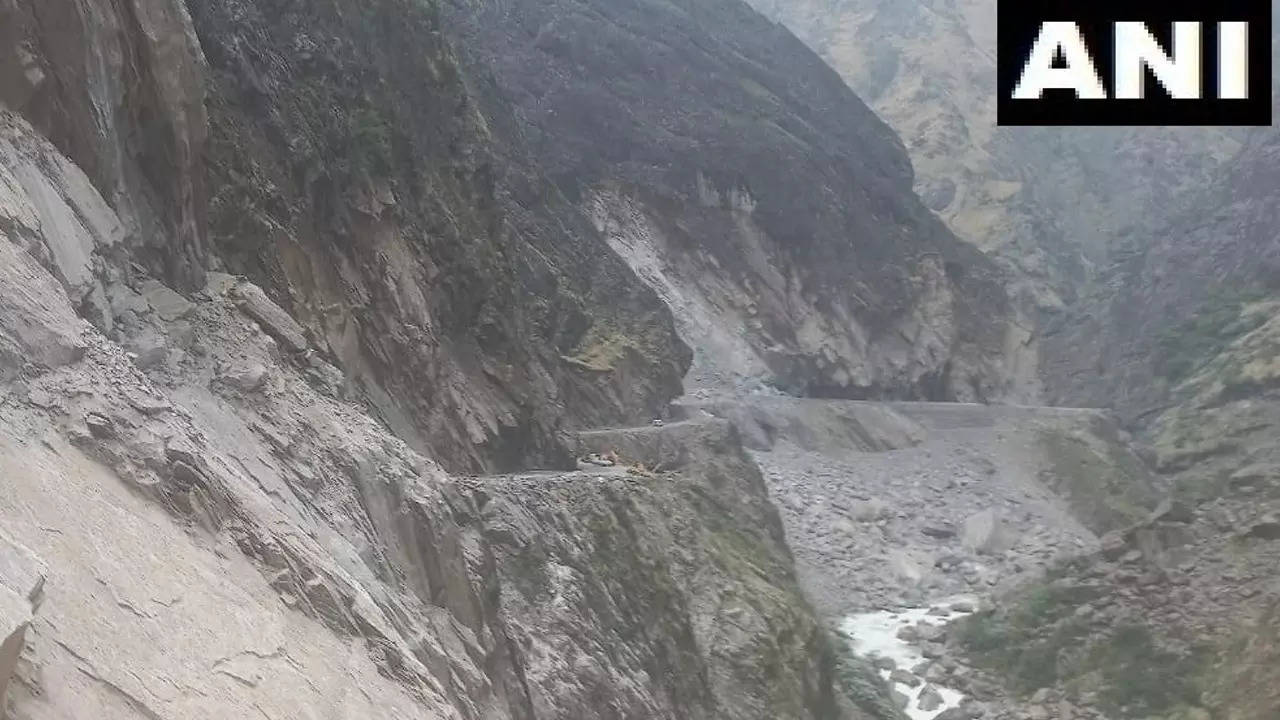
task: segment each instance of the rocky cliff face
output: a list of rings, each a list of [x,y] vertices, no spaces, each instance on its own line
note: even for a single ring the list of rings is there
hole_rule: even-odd
[[[3,25],[0,97],[9,108],[21,113],[75,162],[116,212],[122,226],[118,229],[131,257],[157,276],[166,276],[184,290],[202,285],[207,239],[204,145],[207,131],[203,59],[183,3],[130,1],[122,3],[61,1],[36,3],[11,0],[0,4]],[[100,288],[78,286],[73,300],[105,327],[111,326]]]
[[[1052,582],[1012,601],[1004,611],[974,628],[971,643],[999,670],[1013,673],[1025,690],[1051,686],[1075,699],[1087,694],[1120,717],[1261,719],[1275,715],[1275,694],[1258,690],[1276,682],[1276,576],[1280,572],[1277,432],[1277,269],[1280,265],[1275,196],[1278,145],[1275,132],[1261,129],[1248,138],[1240,156],[1225,164],[1205,187],[1171,200],[1172,212],[1115,243],[1115,264],[1100,276],[1099,286],[1044,331],[1043,347],[1050,393],[1060,402],[1114,407],[1176,497],[1164,514],[1104,542],[1102,555],[1065,570]],[[1048,662],[1053,653],[1070,660]]]
[[[191,2],[196,28],[210,64],[210,234],[226,265],[271,287],[359,386],[397,432],[454,467],[473,469],[565,462],[555,432],[561,426],[648,421],[679,389],[689,352],[674,335],[667,310],[601,242],[589,224],[511,147],[492,143],[491,128],[507,122],[497,105],[482,114],[463,82],[433,4],[406,0],[350,8],[326,2],[298,10],[269,2]]]
[[[1171,200],[1172,211],[1133,236],[1116,242],[1117,263],[1105,277],[1103,285],[1074,312],[1048,328],[1047,336],[1060,347],[1082,342],[1077,353],[1058,353],[1062,363],[1053,369],[1053,394],[1061,398],[1116,406],[1131,420],[1145,419],[1169,406],[1171,393],[1221,352],[1232,349],[1234,340],[1259,326],[1242,317],[1253,303],[1267,299],[1276,290],[1280,264],[1272,232],[1277,224],[1274,207],[1275,162],[1280,145],[1274,133],[1260,130],[1250,138],[1244,151],[1201,189]],[[1085,343],[1091,330],[1102,334]]]
[[[820,52],[902,134],[916,164],[918,191],[958,234],[990,252],[1013,271],[1015,302],[1036,333],[1027,336],[1038,360],[1042,397],[1051,404],[1114,408],[1172,499],[1147,519],[1104,535],[1100,551],[1051,569],[1043,579],[1005,597],[994,611],[972,620],[957,639],[993,683],[1024,702],[1001,711],[1005,717],[1262,718],[1276,715],[1275,694],[1259,690],[1275,680],[1276,500],[1275,322],[1276,300],[1275,133],[1176,129],[999,129],[994,127],[994,6],[988,3],[762,0],[756,6],[789,26]],[[971,685],[981,697],[983,678]]]
[[[79,227],[93,247],[110,247],[115,216],[82,174],[24,121],[6,112],[0,141],[5,227],[0,250],[0,334],[4,427],[0,435],[0,474],[8,484],[0,508],[0,596],[8,718],[165,718],[323,715],[434,718],[867,718],[845,691],[825,631],[799,593],[776,515],[732,428],[714,423],[651,428],[679,460],[643,467],[468,479],[452,478],[344,396],[340,371],[290,348],[306,341],[299,326],[252,283],[213,271],[201,291],[184,296],[152,278],[112,284],[106,294],[132,340],[116,342],[77,314],[66,277],[78,268],[61,232]],[[591,439],[624,459],[640,450],[598,433]]]
[[[339,364],[353,385],[397,432],[452,467],[474,469],[567,461],[557,432],[562,425],[649,418],[675,393],[689,357],[659,300],[601,245],[593,229],[526,166],[497,159],[427,3],[379,3],[357,11],[322,2],[304,12],[274,3],[190,3],[148,2],[114,3],[15,3],[6,26],[13,56],[7,102],[27,115],[87,174],[121,216],[121,250],[102,280],[86,283],[75,299],[104,331],[115,327],[102,290],[134,260],[181,291],[199,288],[207,266],[249,275],[294,314],[318,351]],[[608,357],[589,363],[601,344],[609,344]]]
[[[995,123],[995,4],[977,0],[945,0],[905,3],[882,0],[755,0],[756,8],[787,26],[823,56],[859,94],[902,136],[916,169],[915,187],[928,207],[939,214],[957,235],[991,254],[1009,273],[1027,348],[1020,367],[1024,386],[1036,394],[1036,356],[1053,359],[1053,351],[1039,352],[1031,330],[1069,304],[1113,259],[1114,238],[1145,227],[1150,217],[1168,217],[1172,195],[1207,184],[1215,168],[1233,156],[1244,136],[1237,130],[1189,128],[998,128]],[[1054,369],[1038,374],[1052,379]]]
[[[674,309],[684,338],[699,348],[691,380],[694,386],[719,387],[765,382],[794,392],[839,397],[992,398],[1007,391],[1004,351],[1007,305],[1001,282],[990,263],[952,237],[912,193],[912,168],[898,140],[815,55],[786,32],[735,1],[707,0],[682,4],[601,0],[594,2],[451,3],[445,14],[471,67],[492,69],[497,92],[517,107],[516,127],[557,186],[590,217],[617,253]]]
[[[622,460],[611,469],[570,470],[576,429],[650,421],[680,389],[697,328],[718,326],[756,362],[745,375],[816,393],[948,398],[997,396],[1005,300],[992,266],[949,234],[911,195],[911,169],[895,138],[800,44],[741,5],[724,1],[632,14],[620,4],[447,8],[413,0],[353,4],[264,0],[7,0],[0,9],[0,475],[8,483],[0,501],[0,683],[12,718],[365,717],[480,718],[896,718],[875,673],[833,653],[826,629],[800,594],[779,521],[757,470],[723,422],[670,423],[653,438],[582,432],[583,443]],[[627,245],[655,227],[665,242],[660,276],[646,274]],[[673,322],[664,277],[689,289],[710,315]],[[610,27],[615,49],[654,51],[655,65],[611,64],[598,41]],[[689,62],[667,63],[660,38]],[[462,479],[448,472],[523,471]]]

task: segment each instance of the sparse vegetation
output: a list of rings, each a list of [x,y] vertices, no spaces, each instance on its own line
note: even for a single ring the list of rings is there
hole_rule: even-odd
[[[879,676],[876,670],[868,661],[854,654],[847,640],[839,633],[830,633],[830,639],[836,656],[835,665],[839,686],[854,704],[877,720],[905,720],[907,716],[894,702],[889,686]]]
[[[1106,640],[1094,646],[1085,663],[1086,668],[1101,674],[1103,681],[1099,696],[1103,708],[1122,716],[1143,718],[1173,709],[1180,705],[1196,705],[1200,694],[1199,681],[1205,670],[1209,652],[1200,648],[1181,654],[1161,648],[1145,625],[1125,624],[1115,629]]]
[[[1051,464],[1051,472],[1043,474],[1041,480],[1070,502],[1078,517],[1099,534],[1127,525],[1142,518],[1155,503],[1147,471],[1138,458],[1122,449],[1118,441],[1100,447],[1090,443],[1082,436],[1056,431],[1045,430],[1038,435],[1041,451]],[[1099,435],[1106,437],[1106,433],[1099,431]]]
[[[353,151],[353,163],[357,169],[376,175],[385,175],[390,172],[392,152],[391,147],[391,131],[386,121],[376,112],[365,107],[354,112],[351,117],[351,139]]]
[[[1017,599],[1012,607],[1005,612],[987,611],[968,618],[959,625],[958,641],[983,664],[1004,674],[1018,692],[1028,693],[1052,684],[1063,675],[1059,662],[1061,651],[1080,642],[1086,637],[1088,628],[1083,622],[1072,617],[1073,610],[1097,595],[1097,590],[1091,586],[1050,584],[1033,588]]]
[[[1043,687],[1062,686],[1076,693],[1096,693],[1099,705],[1117,717],[1142,718],[1198,704],[1201,681],[1212,653],[1199,647],[1180,653],[1162,646],[1146,625],[1128,621],[1113,627],[1094,625],[1076,614],[1076,609],[1099,594],[1095,586],[1051,584],[1028,589],[1002,611],[988,611],[963,620],[958,626],[957,640],[979,664],[1004,676],[1013,690],[1026,696]]]
[[[1262,299],[1263,293],[1255,288],[1222,287],[1213,292],[1190,317],[1161,333],[1157,340],[1160,353],[1155,360],[1155,368],[1158,375],[1171,382],[1179,382],[1212,358],[1232,341],[1258,327],[1266,320],[1265,315],[1244,312],[1248,304]]]

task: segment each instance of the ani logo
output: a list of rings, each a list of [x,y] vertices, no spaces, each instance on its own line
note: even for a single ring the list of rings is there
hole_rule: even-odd
[[[1143,2],[1107,0],[998,0],[998,124],[1003,125],[1217,125],[1266,126],[1271,124],[1271,0],[1172,0]]]

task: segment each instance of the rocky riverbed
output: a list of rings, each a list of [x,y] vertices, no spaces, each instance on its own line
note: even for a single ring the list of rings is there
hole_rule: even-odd
[[[934,720],[954,708],[958,714],[965,697],[959,690],[944,685],[947,674],[946,665],[941,660],[941,644],[946,624],[969,615],[977,608],[977,600],[972,596],[957,596],[927,607],[895,611],[879,611],[848,616],[840,625],[840,630],[847,638],[853,651],[871,659],[883,679],[891,685],[895,698],[911,720]]]
[[[703,400],[685,411],[732,418],[764,472],[771,498],[780,511],[801,584],[820,613],[847,638],[851,651],[871,659],[894,690],[900,706],[911,720],[1025,716],[1024,707],[975,669],[946,642],[949,624],[1020,584],[1042,577],[1046,569],[1065,559],[1098,552],[1101,536],[1124,518],[1143,516],[1156,490],[1102,414],[1090,410],[954,404],[819,401],[758,395],[734,400]],[[1117,477],[1143,493],[1113,494]]]
[[[755,451],[784,520],[802,580],[819,610],[832,617],[876,610],[926,606],[933,599],[964,593],[987,593],[1030,577],[1059,557],[1087,552],[1098,545],[1097,534],[1074,517],[1070,503],[1049,487],[1063,472],[1046,453],[1045,436],[1063,436],[1083,444],[1098,440],[1090,432],[1091,412],[1010,408],[977,405],[863,404],[843,423],[859,425],[861,433],[835,433],[828,417],[804,425],[804,417],[817,418],[821,401],[769,400],[759,402],[793,409],[787,424],[776,430],[772,447]]]

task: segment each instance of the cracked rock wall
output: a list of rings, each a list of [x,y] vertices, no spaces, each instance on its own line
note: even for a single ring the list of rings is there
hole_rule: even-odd
[[[736,0],[541,2],[446,2],[443,13],[467,68],[483,68],[495,78],[479,98],[514,104],[518,124],[495,130],[531,138],[530,150],[563,193],[583,208],[612,247],[672,307],[686,341],[700,348],[689,384],[710,389],[741,388],[769,384],[797,394],[839,398],[998,399],[1011,393],[1005,349],[1009,305],[1000,275],[986,257],[953,236],[912,191],[913,169],[899,138],[867,108],[823,61],[788,32]]]
[[[3,621],[7,712],[18,720],[73,717],[156,718],[868,718],[877,684],[862,682],[849,700],[822,627],[795,587],[791,561],[758,474],[731,433],[700,435],[716,452],[678,469],[604,477],[567,471],[463,480],[448,473],[569,467],[572,429],[646,423],[677,394],[690,358],[665,303],[609,246],[574,187],[610,179],[549,161],[502,72],[487,70],[481,55],[459,63],[447,39],[469,37],[431,2],[306,0],[0,0],[0,479],[0,526],[48,568],[38,609],[25,587]],[[873,307],[855,313],[869,345],[810,342],[779,367],[822,370],[811,387],[909,396],[986,394],[994,371],[984,343],[1000,335],[1003,298],[987,267],[945,233],[909,195],[910,168],[891,133],[863,109],[868,124],[833,166],[807,146],[786,177],[830,181],[822,224],[779,230],[814,206],[795,186],[742,195],[732,166],[713,171],[716,197],[745,212],[755,203],[772,252],[803,239],[791,264],[813,296],[847,279],[849,268],[892,267],[860,276]],[[714,59],[747,53],[771,60],[778,48],[844,105],[856,102],[792,37],[778,33]],[[808,301],[795,317],[769,303],[772,324],[808,318],[823,336],[848,311]],[[767,135],[746,169],[754,177],[790,155],[789,128]],[[731,20],[743,39],[761,22],[743,6],[716,0],[698,11]],[[735,59],[735,113],[761,101],[745,65]],[[671,217],[704,215],[720,231],[727,208],[678,203]],[[753,250],[721,232],[715,262],[734,263]],[[840,200],[866,195],[865,215],[832,215]],[[674,147],[637,135],[627,143],[669,154]],[[587,133],[582,158],[609,138]],[[733,276],[745,288],[773,277]]]
[[[824,630],[798,590],[759,476],[731,434],[712,444],[726,460],[704,460],[677,473],[604,479],[581,473],[548,473],[532,478],[457,480],[395,436],[351,398],[344,374],[315,352],[298,352],[291,316],[244,279],[209,271],[202,289],[183,295],[136,267],[111,266],[112,234],[90,232],[116,218],[77,169],[22,119],[0,112],[0,166],[6,170],[0,257],[0,479],[0,525],[31,552],[0,546],[0,662],[8,718],[33,720],[91,716],[111,720],[266,717],[411,718],[866,718],[844,697]],[[86,258],[113,320],[108,332],[76,313],[77,286],[67,282]],[[83,234],[80,253],[52,252],[68,230]],[[40,175],[38,185],[12,180],[25,168]]]

